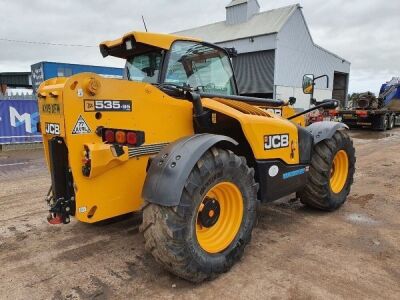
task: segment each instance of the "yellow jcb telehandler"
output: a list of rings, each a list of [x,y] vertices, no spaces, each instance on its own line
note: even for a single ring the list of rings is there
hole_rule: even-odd
[[[287,105],[284,101],[239,96],[229,54],[225,49],[209,43],[180,36],[135,32],[131,32],[116,40],[101,43],[100,50],[103,56],[114,56],[126,60],[126,74],[124,80],[106,78],[90,73],[77,74],[68,78],[53,78],[42,83],[38,91],[41,129],[47,163],[51,174],[52,184],[47,200],[50,207],[48,221],[52,224],[69,223],[72,216],[82,222],[91,223],[143,209],[143,222],[141,229],[144,235],[147,250],[168,270],[190,281],[197,282],[211,278],[230,269],[233,264],[240,259],[251,237],[258,203],[266,203],[296,192],[303,204],[327,211],[335,210],[344,203],[352,185],[355,165],[355,152],[351,140],[344,130],[346,126],[340,123],[322,122],[303,128],[301,113],[286,119],[269,111]],[[337,106],[336,101],[327,101],[316,107]]]

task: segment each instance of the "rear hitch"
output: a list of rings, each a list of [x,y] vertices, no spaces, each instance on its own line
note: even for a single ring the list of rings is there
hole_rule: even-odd
[[[58,198],[60,199],[55,200],[51,194],[51,188],[46,198],[46,202],[47,202],[50,208],[49,213],[47,220],[50,224],[62,224],[60,223],[66,224],[70,223],[70,215],[74,215],[75,207],[75,200],[72,196],[68,201],[63,198]]]

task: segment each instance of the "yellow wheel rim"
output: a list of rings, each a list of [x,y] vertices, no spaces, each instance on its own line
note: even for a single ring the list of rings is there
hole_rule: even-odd
[[[333,193],[340,193],[345,185],[348,175],[348,170],[349,166],[348,157],[347,153],[343,150],[339,150],[336,154],[333,161],[331,170],[330,185],[331,189]]]
[[[199,206],[197,214],[198,214],[196,226],[196,236],[199,244],[204,251],[211,253],[218,253],[229,247],[229,246],[235,238],[241,226],[243,215],[243,197],[238,187],[234,184],[230,182],[220,182],[214,186],[209,190]],[[211,222],[205,226],[205,222],[201,222],[205,219]]]

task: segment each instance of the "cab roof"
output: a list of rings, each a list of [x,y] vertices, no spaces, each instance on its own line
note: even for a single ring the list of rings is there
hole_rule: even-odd
[[[166,50],[170,49],[172,43],[178,40],[201,41],[201,40],[189,37],[167,34],[154,33],[142,32],[133,31],[126,34],[122,37],[115,40],[107,41],[100,43],[100,50],[103,56],[105,57],[109,55],[118,57],[125,58],[132,54],[132,51],[128,51],[125,46],[125,42],[129,40],[133,41],[136,45],[141,47],[135,47],[135,53],[139,53],[146,49],[157,48]]]

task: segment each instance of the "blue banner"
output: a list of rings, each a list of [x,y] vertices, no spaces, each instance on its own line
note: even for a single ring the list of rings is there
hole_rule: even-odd
[[[42,138],[39,132],[37,132],[37,123],[39,120],[38,105],[36,100],[0,100],[0,144],[41,142]]]

